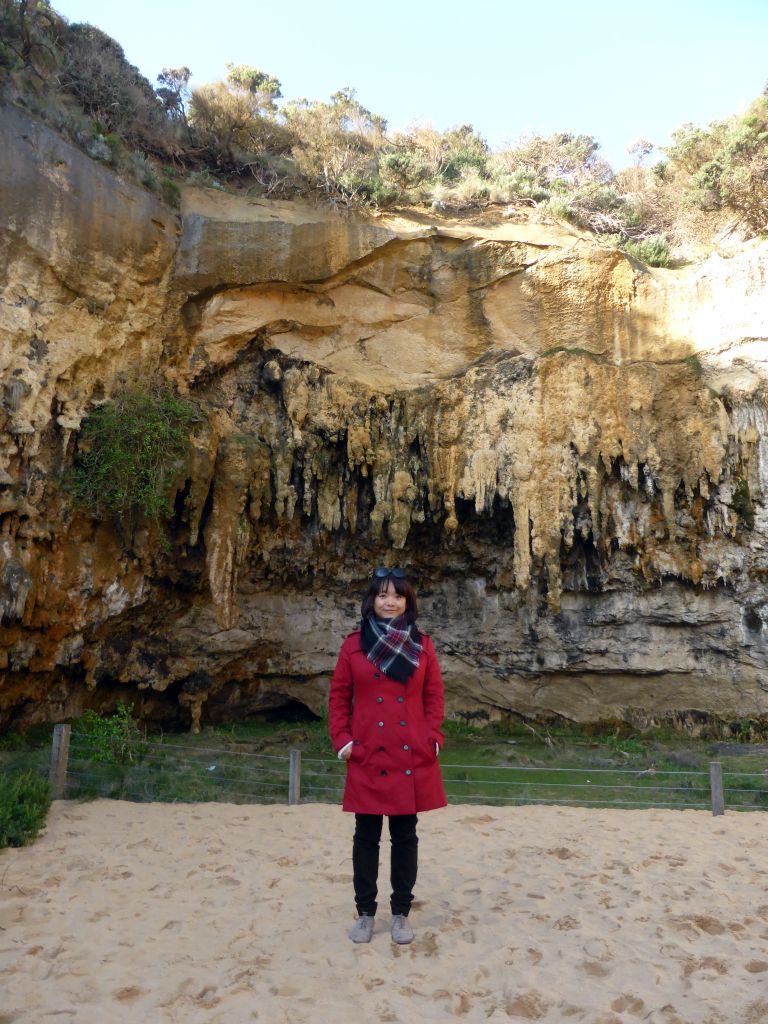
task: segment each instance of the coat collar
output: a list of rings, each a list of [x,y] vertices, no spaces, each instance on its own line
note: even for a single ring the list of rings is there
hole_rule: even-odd
[[[347,635],[347,641],[350,645],[351,653],[362,652],[361,641],[361,635],[359,629]]]

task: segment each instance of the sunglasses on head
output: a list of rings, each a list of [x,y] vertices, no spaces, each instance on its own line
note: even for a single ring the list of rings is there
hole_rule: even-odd
[[[384,579],[391,576],[397,579],[406,579],[406,572],[402,569],[397,567],[391,568],[381,566],[376,568],[374,576],[379,579]]]

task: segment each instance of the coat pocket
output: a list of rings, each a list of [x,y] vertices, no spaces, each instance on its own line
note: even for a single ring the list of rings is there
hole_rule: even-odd
[[[424,765],[429,765],[435,760],[436,756],[434,743],[426,732],[420,732],[417,744],[413,752],[416,756],[419,764]]]
[[[360,741],[354,740],[349,759],[348,758],[348,763],[358,764],[362,764],[365,759],[365,750],[364,746]]]

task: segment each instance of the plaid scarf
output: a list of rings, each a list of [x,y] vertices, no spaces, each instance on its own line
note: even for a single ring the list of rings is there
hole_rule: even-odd
[[[361,645],[368,659],[373,665],[392,679],[405,684],[417,668],[422,651],[421,636],[416,626],[407,623],[404,615],[391,620],[383,620],[372,615],[361,621]]]

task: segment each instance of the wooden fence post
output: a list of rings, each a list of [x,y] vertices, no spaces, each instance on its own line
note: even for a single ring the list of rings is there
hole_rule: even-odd
[[[712,811],[714,816],[723,815],[725,811],[724,794],[721,764],[720,762],[710,762],[709,766],[711,795]]]
[[[50,767],[49,772],[49,779],[54,799],[63,799],[66,791],[66,778],[71,728],[70,724],[58,724],[54,726]]]
[[[301,762],[301,750],[292,747],[289,752],[289,788],[288,801],[289,805],[296,805],[300,803]]]

